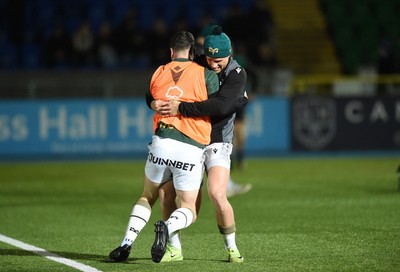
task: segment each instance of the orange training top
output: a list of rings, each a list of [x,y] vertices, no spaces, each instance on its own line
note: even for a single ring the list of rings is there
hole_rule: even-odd
[[[156,70],[151,79],[150,86],[150,92],[155,100],[176,100],[188,102],[193,102],[206,100],[208,96],[206,85],[205,72],[205,68],[191,61],[171,61],[170,63],[161,66]],[[153,119],[154,132],[158,128],[159,122],[172,125],[178,130],[187,136],[201,144],[206,145],[210,143],[211,124],[208,116],[200,117],[184,117],[181,115],[163,117],[156,112]]]

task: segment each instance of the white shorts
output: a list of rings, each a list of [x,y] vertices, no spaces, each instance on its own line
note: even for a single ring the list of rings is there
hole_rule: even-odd
[[[231,165],[231,160],[230,156],[232,152],[232,144],[230,143],[214,143],[210,145],[208,145],[205,149],[205,166],[207,170],[214,166],[221,166],[226,168],[230,171]]]
[[[169,138],[164,138],[153,134],[152,142],[148,147],[149,151],[145,169],[145,174],[152,182],[160,184],[165,182],[173,178],[174,187],[179,190],[186,191],[196,190],[200,188],[204,173],[204,149]]]

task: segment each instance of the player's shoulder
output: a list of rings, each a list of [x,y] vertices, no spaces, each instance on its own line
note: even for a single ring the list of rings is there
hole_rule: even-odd
[[[232,57],[226,69],[226,73],[229,74],[231,74],[233,71],[233,74],[242,75],[246,76],[246,72],[245,69],[234,59]]]
[[[162,75],[165,70],[166,65],[165,67],[165,65],[160,65],[153,73],[151,78],[151,82],[152,81],[156,80],[159,76],[160,78],[161,73]]]
[[[224,72],[224,77],[227,81],[228,79],[237,82],[245,82],[247,78],[247,74],[244,68],[237,63],[236,60],[232,59],[231,59],[229,63]]]

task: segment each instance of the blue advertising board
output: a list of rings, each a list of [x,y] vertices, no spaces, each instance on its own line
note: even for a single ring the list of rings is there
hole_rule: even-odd
[[[290,148],[290,120],[289,101],[287,98],[271,97],[255,97],[246,107],[246,135],[247,133],[245,148],[247,154],[252,155],[262,155],[271,152],[288,152]]]
[[[0,155],[1,159],[24,157],[40,156],[44,157],[99,156],[110,155],[141,156],[147,154],[147,145],[151,140],[151,136],[153,132],[152,123],[153,112],[148,108],[143,99],[114,99],[110,100],[96,99],[78,100],[37,100],[33,101],[19,100],[0,101]],[[270,151],[288,151],[290,139],[288,113],[288,102],[284,99],[275,99],[259,98],[248,104],[246,117],[247,121],[246,128],[247,133],[246,150],[249,154]]]

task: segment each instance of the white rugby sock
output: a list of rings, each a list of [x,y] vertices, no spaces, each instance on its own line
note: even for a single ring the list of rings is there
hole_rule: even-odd
[[[121,246],[126,245],[124,244],[132,245],[135,240],[140,232],[144,227],[147,223],[151,215],[151,210],[150,206],[146,207],[149,204],[145,205],[139,201],[134,206],[130,217],[126,231],[125,237],[122,242]]]
[[[193,213],[190,209],[186,208],[178,208],[171,214],[169,218],[166,222],[166,224],[168,228],[168,233],[173,234],[174,232],[187,227],[192,223],[193,219]]]
[[[225,234],[223,235],[224,237],[224,241],[226,249],[232,249],[237,250],[237,246],[235,240],[235,232],[229,234]]]
[[[169,235],[169,241],[172,247],[179,249],[181,249],[180,233],[181,232],[177,231]]]

